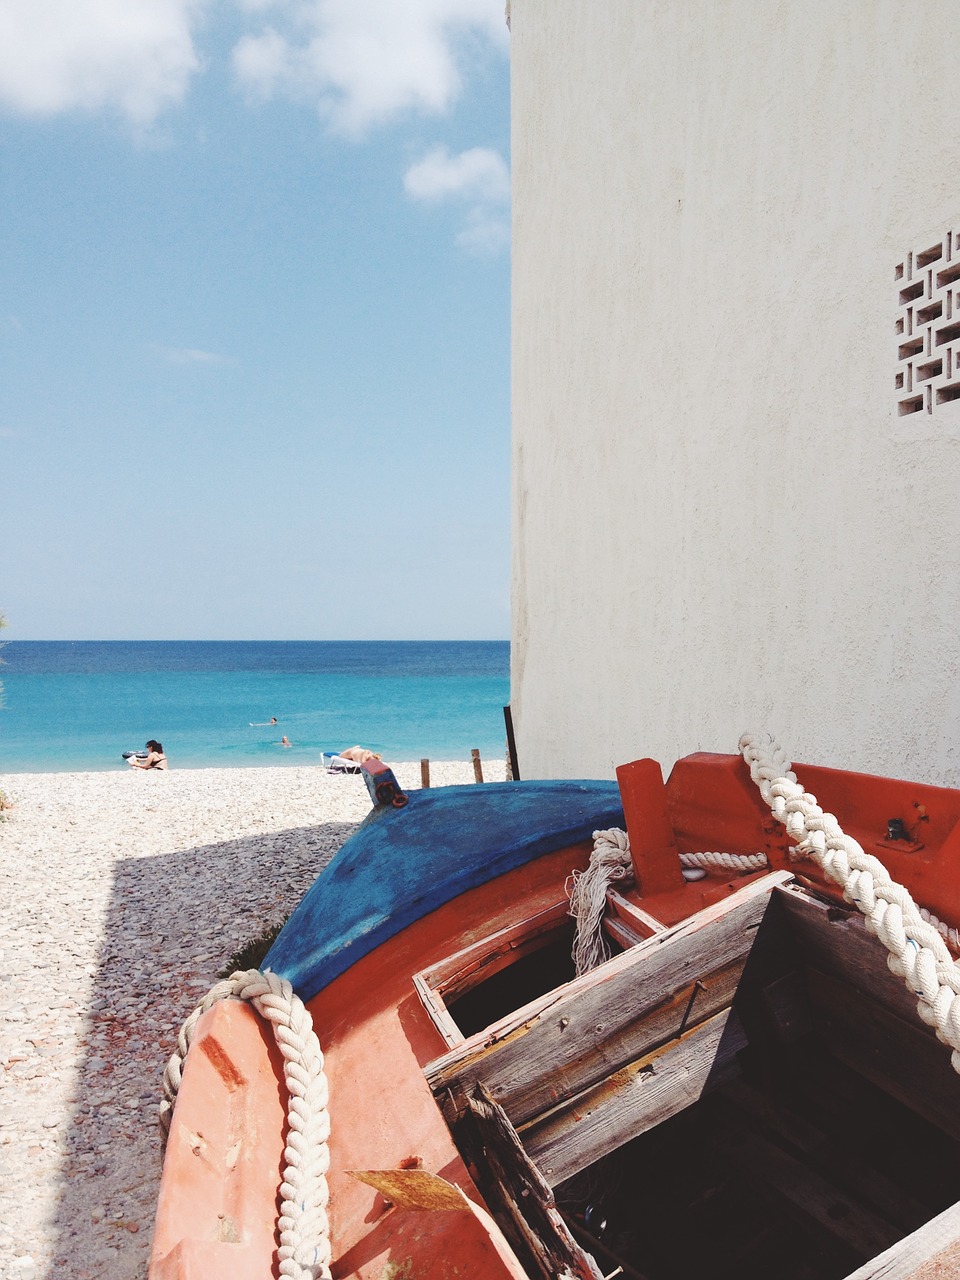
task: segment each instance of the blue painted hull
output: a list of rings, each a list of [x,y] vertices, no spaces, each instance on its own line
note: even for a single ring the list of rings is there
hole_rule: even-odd
[[[462,894],[556,850],[591,839],[594,830],[625,825],[617,782],[543,781],[446,787],[413,792],[405,809],[376,809],[338,852],[311,887],[266,956],[263,966],[289,979],[305,1003],[363,957],[413,923]]]

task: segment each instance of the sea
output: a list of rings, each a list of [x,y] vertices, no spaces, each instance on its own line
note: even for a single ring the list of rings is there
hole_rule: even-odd
[[[161,742],[172,768],[319,765],[321,754],[359,744],[381,754],[385,761],[470,760],[473,747],[489,760],[505,758],[504,706],[509,703],[509,642],[505,641],[249,641],[14,641],[0,648],[3,705],[0,714],[0,773],[114,770],[123,766],[122,752],[142,749],[148,738]]]

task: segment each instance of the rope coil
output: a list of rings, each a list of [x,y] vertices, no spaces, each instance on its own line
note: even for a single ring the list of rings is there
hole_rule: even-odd
[[[180,1086],[184,1063],[200,1016],[221,1000],[233,997],[250,1002],[261,1016],[269,1022],[283,1058],[284,1078],[288,1092],[287,1131],[280,1191],[278,1273],[289,1280],[330,1280],[331,1245],[327,1208],[329,1197],[326,1177],[329,1167],[329,1138],[328,1091],[323,1054],[309,1013],[288,981],[268,971],[250,970],[236,973],[215,985],[186,1019],[178,1035],[177,1048],[165,1067],[159,1118],[165,1144],[168,1135],[175,1101]]]

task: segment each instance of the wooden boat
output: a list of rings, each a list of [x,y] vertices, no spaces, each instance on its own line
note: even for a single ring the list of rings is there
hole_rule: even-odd
[[[264,967],[290,981],[312,1014],[329,1082],[330,1271],[334,1277],[393,1280],[627,1276],[630,1280],[683,1280],[687,1277],[884,1280],[960,1275],[960,1076],[897,969],[911,963],[916,927],[893,962],[875,932],[886,936],[908,913],[875,905],[869,918],[844,898],[825,859],[798,858],[780,817],[808,851],[822,838],[799,830],[793,799],[763,799],[742,756],[696,754],[677,762],[665,786],[657,763],[644,759],[618,769],[618,782],[511,783],[425,790],[378,807],[318,878],[270,951]],[[327,1274],[324,1261],[278,1260],[277,1211],[286,1132],[283,1063],[269,1031],[248,1004],[226,999],[209,1008],[196,1025],[170,1127],[150,1270],[151,1280],[263,1280],[271,1275]],[[941,935],[960,922],[960,791],[797,765],[801,785],[937,919]],[[606,886],[602,927],[613,956],[579,977],[573,972],[567,879],[588,866],[596,832],[626,825],[632,878]],[[712,850],[729,855],[686,870],[680,859]]]

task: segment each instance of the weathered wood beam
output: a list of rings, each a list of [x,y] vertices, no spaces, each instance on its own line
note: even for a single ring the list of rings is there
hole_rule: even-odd
[[[549,944],[557,929],[569,923],[569,901],[564,897],[549,907],[524,920],[499,931],[461,950],[413,976],[414,985],[428,1014],[448,1046],[452,1048],[463,1043],[465,1038],[447,1007],[447,1000],[463,994],[523,956]]]
[[[960,1204],[954,1204],[908,1236],[899,1241],[848,1276],[845,1280],[932,1280],[960,1275]]]
[[[748,1043],[735,1014],[727,1008],[685,1034],[624,1067],[600,1083],[520,1129],[519,1138],[549,1184],[555,1186],[647,1130],[659,1124],[696,1102],[705,1093],[739,1074],[735,1056]]]
[[[633,932],[638,940],[666,931],[667,926],[614,889],[608,888],[606,896],[609,915],[618,919]]]
[[[909,1021],[919,1022],[916,1012],[917,1000],[907,990],[903,981],[891,973],[886,963],[887,953],[882,943],[867,931],[862,914],[826,903],[797,886],[787,886],[777,891],[777,900],[783,905],[790,930],[798,944],[805,964],[848,982]]]
[[[788,1098],[769,1096],[739,1078],[718,1090],[713,1104],[729,1111],[737,1125],[748,1124],[799,1153],[799,1158],[812,1167],[830,1171],[831,1177],[841,1185],[856,1188],[858,1198],[905,1232],[914,1230],[928,1218],[930,1210],[906,1190],[861,1158],[857,1146],[846,1129],[837,1138],[791,1107]]]
[[[626,950],[636,945],[650,935],[637,933],[634,928],[627,925],[621,920],[614,916],[605,915],[601,923],[604,930],[622,949]]]
[[[452,1096],[455,1107],[481,1081],[517,1125],[602,1081],[617,1070],[729,1005],[773,890],[792,878],[783,871],[753,882],[670,929],[649,938],[561,988],[529,1004],[429,1064],[424,1072],[435,1094]]]
[[[547,944],[557,929],[565,923],[570,924],[568,899],[562,896],[554,903],[535,914],[485,937],[436,963],[417,975],[444,1000],[461,995],[521,956]]]
[[[581,1280],[604,1280],[593,1258],[575,1240],[556,1205],[552,1189],[528,1156],[507,1116],[479,1086],[467,1100],[465,1110],[458,1122],[457,1131],[476,1173],[479,1188],[510,1238],[520,1243],[545,1280],[552,1280],[561,1275],[577,1277]]]
[[[650,1280],[647,1275],[639,1271],[620,1255],[615,1252],[608,1244],[593,1236],[578,1217],[558,1207],[558,1211],[572,1234],[591,1254],[596,1259],[602,1259],[614,1268],[611,1274],[615,1275],[621,1272],[630,1280]]]
[[[820,1036],[838,1059],[960,1142],[960,1077],[950,1066],[950,1049],[937,1040],[932,1030],[915,1016],[910,1021],[889,1011],[882,1003],[865,995],[858,987],[810,968],[805,975],[815,1026]]]
[[[727,1147],[729,1159],[740,1169],[741,1176],[753,1182],[762,1194],[774,1194],[800,1221],[811,1221],[865,1258],[892,1245],[900,1235],[896,1228],[852,1199],[824,1177],[773,1143],[748,1130],[738,1129]]]

